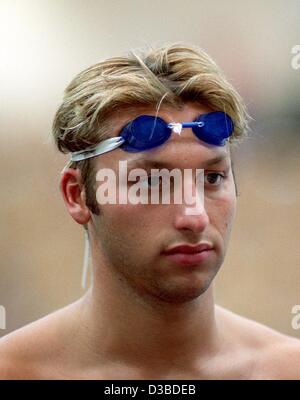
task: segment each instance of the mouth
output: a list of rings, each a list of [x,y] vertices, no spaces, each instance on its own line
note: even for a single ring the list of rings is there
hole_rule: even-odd
[[[168,260],[176,263],[182,265],[195,265],[200,264],[208,258],[210,257],[213,251],[213,246],[208,243],[202,243],[198,245],[193,246],[186,244],[179,245],[165,250],[162,253]]]

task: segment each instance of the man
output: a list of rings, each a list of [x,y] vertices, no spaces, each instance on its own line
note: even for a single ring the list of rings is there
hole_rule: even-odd
[[[104,61],[80,73],[66,89],[64,100],[56,115],[53,127],[54,137],[59,150],[71,153],[71,161],[62,173],[61,188],[68,212],[75,221],[84,226],[89,238],[93,270],[93,284],[84,296],[74,303],[1,339],[0,344],[0,373],[3,379],[283,379],[300,379],[300,348],[299,341],[215,305],[213,295],[213,280],[224,260],[236,207],[236,193],[230,149],[244,134],[247,128],[247,113],[240,97],[208,55],[198,48],[179,44],[169,46]],[[129,201],[105,202],[101,190],[101,170],[112,171],[120,182],[119,165],[125,161],[128,173],[137,168],[146,172],[146,178],[139,181],[148,188],[161,185],[151,176],[154,167],[193,172],[189,185],[196,197],[195,203],[181,202],[159,203]],[[197,170],[203,173],[199,186],[194,178]],[[125,185],[128,194],[134,182],[129,180]],[[118,196],[125,189],[117,185]],[[114,189],[111,182],[107,190]]]

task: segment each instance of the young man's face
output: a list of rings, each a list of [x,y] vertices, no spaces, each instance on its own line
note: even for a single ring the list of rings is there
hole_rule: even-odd
[[[163,162],[169,164],[169,170],[179,168],[183,173],[184,169],[204,169],[204,211],[190,216],[186,210],[192,206],[183,202],[179,204],[100,204],[100,215],[92,215],[92,242],[106,269],[115,276],[115,279],[121,280],[139,294],[172,303],[184,302],[196,298],[208,288],[224,259],[236,206],[235,185],[231,165],[229,146],[220,147],[207,145],[196,137],[190,128],[182,130],[181,136],[173,133],[167,142],[159,147],[144,152],[130,153],[117,149],[101,155],[93,160],[97,171],[102,168],[112,168],[118,177],[119,161],[128,160],[128,173],[132,168],[143,167],[141,163],[136,164],[137,159],[145,158],[158,163]],[[183,109],[161,109],[158,115],[167,122],[191,122],[198,116],[211,110],[203,106],[187,103]],[[193,245],[206,244],[212,248],[196,261],[192,258],[178,255],[172,256],[164,254],[165,250],[181,245]],[[114,127],[111,136],[117,136],[121,128],[128,122],[142,114],[155,115],[155,109],[121,114],[112,121]],[[208,165],[211,160],[219,157],[223,159],[215,164]],[[96,189],[102,183],[96,182]],[[195,186],[195,180],[190,183]],[[220,173],[224,178],[218,177]]]

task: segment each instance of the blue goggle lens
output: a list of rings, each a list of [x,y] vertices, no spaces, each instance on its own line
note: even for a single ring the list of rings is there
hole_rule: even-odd
[[[171,135],[172,131],[167,125],[165,121],[159,117],[158,117],[144,115],[139,117],[132,121],[123,128],[120,135],[125,139],[125,143],[120,146],[123,150],[131,152],[147,150],[158,146],[164,143]]]
[[[194,122],[202,122],[204,126],[200,127],[196,126],[192,128],[195,135],[201,140],[209,144],[220,146],[222,146],[226,143],[226,139],[231,135],[234,129],[234,125],[232,120],[226,113],[222,112],[213,112],[201,115]]]
[[[127,124],[121,131],[120,135],[126,141],[119,147],[122,149],[129,152],[135,152],[147,150],[159,146],[168,140],[172,133],[172,129],[168,125],[162,118],[146,115],[142,115]],[[234,125],[232,120],[225,112],[212,112],[200,115],[193,123],[182,123],[183,128],[188,127],[192,127],[193,133],[201,140],[212,145],[223,146],[228,138],[232,133],[234,129]],[[200,122],[199,126],[195,123]]]

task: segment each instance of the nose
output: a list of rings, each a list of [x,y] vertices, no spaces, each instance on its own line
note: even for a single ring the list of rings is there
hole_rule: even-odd
[[[197,234],[203,232],[209,224],[209,218],[207,213],[205,209],[203,208],[202,212],[198,214],[191,215],[187,214],[185,209],[176,215],[174,225],[177,230],[185,230],[190,231]]]
[[[194,233],[198,234],[204,231],[209,224],[209,216],[205,208],[204,201],[204,193],[197,191],[194,183],[190,182],[192,186],[193,201],[189,198],[188,204],[186,201],[184,196],[183,199],[183,203],[179,205],[177,211],[175,215],[174,225],[177,230],[183,230],[190,231]]]

